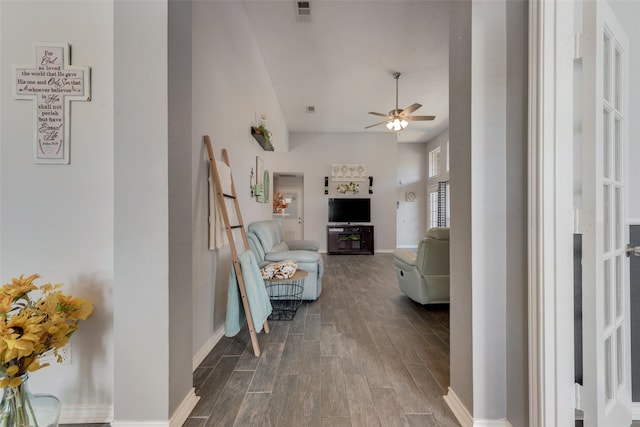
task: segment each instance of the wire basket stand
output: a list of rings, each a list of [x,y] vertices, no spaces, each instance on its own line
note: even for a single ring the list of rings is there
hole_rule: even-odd
[[[272,307],[272,312],[268,319],[271,320],[292,320],[296,313],[298,308],[302,303],[302,297],[304,280],[308,274],[305,270],[297,270],[291,278],[287,279],[280,279],[276,278],[270,279],[264,279],[264,281]]]

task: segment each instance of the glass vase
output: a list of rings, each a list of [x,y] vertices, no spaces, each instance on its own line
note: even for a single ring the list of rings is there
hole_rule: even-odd
[[[22,383],[15,388],[8,386],[4,387],[3,392],[2,400],[0,400],[0,427],[53,427],[58,426],[61,405],[58,399],[54,396],[46,394],[32,394],[29,388],[28,375],[22,375]]]

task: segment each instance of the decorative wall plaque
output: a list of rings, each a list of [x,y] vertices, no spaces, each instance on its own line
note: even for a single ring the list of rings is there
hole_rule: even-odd
[[[33,43],[35,66],[13,66],[15,85],[15,99],[34,99],[36,104],[34,144],[34,162],[46,164],[69,164],[70,126],[70,101],[77,100],[90,101],[90,71],[89,67],[70,65],[70,47],[68,43]]]
[[[369,178],[366,175],[366,164],[332,164],[332,181],[365,181]]]

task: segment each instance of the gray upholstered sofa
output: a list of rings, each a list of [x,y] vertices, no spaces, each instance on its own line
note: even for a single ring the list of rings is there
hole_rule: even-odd
[[[401,291],[413,300],[421,304],[442,303],[448,303],[450,299],[450,269],[449,246],[449,228],[442,227],[429,229],[427,234],[419,244],[417,253],[406,249],[396,249],[393,254],[397,280]]]
[[[311,240],[297,240],[285,241],[280,223],[274,220],[266,220],[252,223],[248,225],[247,236],[249,247],[257,259],[259,267],[275,262],[291,259],[297,262],[298,269],[307,271],[308,275],[304,283],[304,288],[302,296],[302,300],[315,300],[320,296],[322,289],[323,261],[319,249],[319,243]]]

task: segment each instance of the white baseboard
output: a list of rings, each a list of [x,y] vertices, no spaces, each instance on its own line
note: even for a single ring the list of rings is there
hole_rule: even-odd
[[[462,427],[473,427],[473,419],[471,415],[464,405],[460,400],[453,390],[449,386],[447,395],[443,396],[445,401]]]
[[[632,419],[635,420],[640,420],[640,402],[632,402]]]
[[[111,427],[170,427],[170,421],[112,421],[110,424]]]
[[[143,426],[148,427],[179,427],[183,425],[200,399],[195,393],[195,389],[191,388],[184,400],[176,410],[170,420],[166,421],[113,421],[114,415],[113,406],[109,405],[62,405],[59,424],[79,424],[102,423],[109,423],[113,427],[139,427]]]
[[[393,253],[395,249],[377,249],[373,252],[378,253]],[[320,250],[319,253],[327,254],[327,250]]]
[[[192,388],[183,401],[172,415],[169,425],[171,427],[181,427],[186,421],[200,399],[200,397],[195,394],[195,388]]]
[[[512,427],[508,420],[504,419],[474,419],[464,405],[460,400],[453,390],[449,386],[448,390],[448,394],[443,397],[445,401],[456,417],[462,427]]]
[[[179,427],[183,425],[200,398],[195,395],[195,389],[192,388],[172,416],[170,420],[166,421],[162,420],[148,421],[128,421],[124,420],[114,421],[110,423],[111,427]]]
[[[60,424],[77,424],[100,423],[109,423],[113,418],[113,406],[104,404],[89,404],[85,405],[62,405],[60,415]]]
[[[213,348],[220,340],[224,335],[225,326],[224,324],[214,332],[214,333],[207,341],[204,345],[194,356],[192,362],[192,371],[195,371],[196,369],[202,362]]]
[[[486,419],[476,419],[475,421],[474,419],[473,427],[512,427],[510,423],[505,419],[490,420]]]

